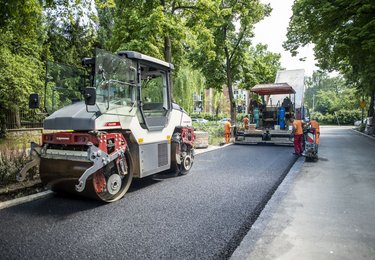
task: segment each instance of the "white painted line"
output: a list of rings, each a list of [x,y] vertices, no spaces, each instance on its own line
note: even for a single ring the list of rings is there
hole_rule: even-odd
[[[9,201],[1,202],[0,203],[0,210],[3,209],[21,204],[35,200],[51,196],[54,194],[53,192],[48,190],[49,191],[46,191],[23,197],[14,199]]]

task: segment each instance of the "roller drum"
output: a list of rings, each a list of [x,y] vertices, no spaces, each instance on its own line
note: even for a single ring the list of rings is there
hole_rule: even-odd
[[[109,178],[105,177],[104,169],[101,169],[87,179],[85,189],[81,192],[76,191],[75,186],[82,175],[88,168],[92,166],[92,162],[56,159],[41,158],[40,165],[40,176],[43,183],[52,190],[58,193],[67,193],[75,195],[82,196],[106,202],[110,202],[115,201],[124,196],[130,185],[132,178],[132,172],[128,170],[127,174],[122,176],[119,184],[119,177],[111,177],[111,175],[117,175],[117,167],[114,166],[110,168],[111,172]],[[104,190],[98,192],[94,184],[95,181],[93,176],[97,176],[97,174],[107,181],[104,185]],[[116,187],[120,184],[120,188]]]

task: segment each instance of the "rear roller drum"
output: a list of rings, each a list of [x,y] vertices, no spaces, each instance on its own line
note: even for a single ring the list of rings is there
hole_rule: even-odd
[[[190,155],[186,155],[182,160],[182,162],[180,166],[180,170],[179,174],[182,175],[186,175],[190,170],[192,166],[193,162],[193,160],[191,156]]]

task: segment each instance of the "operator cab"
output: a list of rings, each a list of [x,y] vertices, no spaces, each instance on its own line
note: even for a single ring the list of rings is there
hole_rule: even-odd
[[[170,74],[174,67],[173,65],[164,61],[133,51],[122,51],[116,54],[118,55],[131,60],[137,62],[138,78],[138,84],[139,88],[138,97],[139,109],[137,115],[140,123],[142,127],[152,131],[155,130],[160,130],[164,128],[167,123],[168,115],[172,107],[170,93]]]
[[[157,59],[134,51],[122,51],[114,55],[103,50],[97,49],[95,64],[95,79],[94,84],[96,91],[89,87],[85,89],[86,105],[97,105],[102,113],[126,116],[137,116],[140,124],[143,128],[151,131],[160,130],[166,126],[168,115],[171,109],[170,86],[170,72],[173,68],[172,64]]]
[[[137,118],[141,127],[150,131],[159,131],[165,128],[168,122],[168,117],[172,108],[170,92],[171,72],[174,68],[172,64],[134,51],[123,51],[113,54],[97,48],[95,58],[86,58],[82,62],[87,71],[70,66],[54,63],[47,63],[45,94],[43,103],[45,112],[50,115],[44,122],[44,128],[52,129],[95,130],[95,120],[102,115],[129,117]],[[38,94],[33,94],[29,100],[30,108],[38,108],[40,103]]]

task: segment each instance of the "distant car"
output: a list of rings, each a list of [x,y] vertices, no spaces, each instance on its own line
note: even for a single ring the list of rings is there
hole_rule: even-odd
[[[203,118],[192,118],[192,122],[201,123],[205,123],[209,122],[209,121]]]
[[[231,119],[229,118],[224,118],[218,121],[217,122],[221,124],[223,124],[227,122],[227,121]]]

